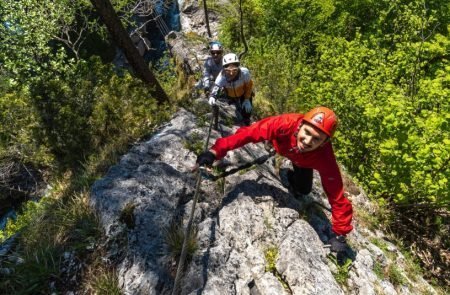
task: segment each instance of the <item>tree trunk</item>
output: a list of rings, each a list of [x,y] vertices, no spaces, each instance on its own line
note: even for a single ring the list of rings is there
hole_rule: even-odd
[[[210,29],[209,23],[208,10],[206,0],[203,0],[203,4],[205,20],[206,27],[207,29],[208,37],[211,38],[212,36]]]
[[[239,60],[241,60],[245,53],[246,54],[248,51],[248,47],[244,33],[243,17],[242,0],[240,0],[239,4],[240,18],[240,25],[241,39],[244,45],[244,51],[239,54]]]
[[[151,86],[153,86],[150,94],[160,103],[164,102],[169,100],[165,92],[149,68],[144,59],[139,53],[117,15],[109,0],[91,0],[91,2],[101,17],[112,37],[117,46],[122,49],[129,63],[138,77]]]

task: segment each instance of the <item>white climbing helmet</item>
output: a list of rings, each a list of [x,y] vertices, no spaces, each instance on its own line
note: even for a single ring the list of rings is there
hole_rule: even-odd
[[[209,47],[210,51],[222,51],[223,49],[222,44],[220,42],[216,41],[215,42],[211,42]]]
[[[227,53],[223,58],[222,66],[225,67],[230,64],[237,64],[239,67],[240,62],[238,56],[236,54],[232,53]]]

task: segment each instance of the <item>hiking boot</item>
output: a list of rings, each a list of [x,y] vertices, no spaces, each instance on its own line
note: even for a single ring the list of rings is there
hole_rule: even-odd
[[[281,168],[279,174],[281,183],[284,187],[288,189],[288,192],[296,198],[299,199],[303,197],[305,195],[295,190],[294,185],[293,187],[292,182],[293,174],[294,172],[290,169],[283,168],[282,170]]]
[[[308,195],[301,192],[296,189],[294,183],[295,181],[293,180],[294,176],[294,171],[292,170],[288,170],[287,173],[287,179],[288,187],[287,187],[290,194],[292,194],[296,199],[300,200],[304,198],[304,197]]]

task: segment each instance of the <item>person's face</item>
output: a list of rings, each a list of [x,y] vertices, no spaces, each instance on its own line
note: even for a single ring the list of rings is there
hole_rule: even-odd
[[[307,152],[312,151],[318,148],[325,142],[328,137],[325,133],[309,124],[305,122],[301,126],[297,135],[297,146],[300,152]]]
[[[224,69],[225,75],[227,80],[233,80],[236,76],[238,74],[239,68],[238,64],[229,64],[225,66],[224,65]]]
[[[222,58],[222,51],[220,50],[211,50],[210,53],[213,59],[216,63],[219,63]]]

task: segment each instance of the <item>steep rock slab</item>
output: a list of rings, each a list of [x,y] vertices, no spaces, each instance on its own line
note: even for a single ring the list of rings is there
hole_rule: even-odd
[[[355,230],[348,236],[354,261],[350,270],[346,286],[338,286],[331,273],[337,273],[336,267],[325,258],[329,250],[322,247],[328,239],[330,230],[329,213],[322,208],[329,206],[316,174],[312,194],[299,200],[292,197],[281,184],[272,158],[265,164],[229,176],[219,183],[203,179],[194,218],[194,224],[198,249],[187,264],[181,283],[181,294],[392,294],[437,294],[422,278],[410,278],[400,269],[401,273],[407,280],[407,285],[396,286],[385,277],[378,277],[375,271],[376,265],[403,267],[404,259],[397,247],[385,240],[379,231],[373,232],[354,222]],[[168,228],[174,221],[187,223],[194,193],[195,175],[191,170],[195,163],[195,154],[187,148],[186,142],[195,138],[206,139],[209,117],[197,119],[193,114],[185,110],[180,110],[169,123],[163,126],[150,140],[137,144],[100,180],[93,186],[91,203],[99,214],[108,239],[108,252],[105,258],[117,265],[120,284],[124,294],[171,294],[174,282],[176,262],[166,242]],[[227,157],[219,164],[225,169],[229,169],[266,154],[262,144],[250,144],[245,147],[228,153]],[[219,132],[213,131],[210,144],[220,136],[236,131],[236,126],[229,127],[222,125]],[[364,209],[368,205],[361,195],[353,196]],[[384,250],[372,243],[370,239],[377,239],[377,245],[385,244]],[[223,107],[224,114],[232,114],[232,110]],[[280,170],[289,165],[284,161]]]
[[[173,259],[165,241],[165,234],[171,223],[181,216],[185,221],[190,210],[195,178],[191,170],[195,162],[195,154],[185,148],[185,142],[194,134],[206,137],[207,127],[196,128],[196,119],[191,113],[181,110],[173,119],[148,141],[137,145],[115,166],[111,168],[107,175],[93,186],[91,203],[99,213],[107,235],[114,235],[123,223],[124,212],[130,211],[134,222],[126,228],[122,227],[126,234],[127,247],[120,259],[118,268],[122,287],[126,294],[169,294],[173,285]],[[287,275],[284,282],[267,271],[265,253],[269,247],[283,249],[283,241],[290,231],[299,231],[296,236],[305,236],[304,232],[313,231],[312,227],[304,221],[299,227],[296,222],[299,216],[295,208],[288,206],[289,195],[277,178],[272,165],[263,165],[245,173],[232,175],[225,180],[223,196],[218,193],[218,185],[208,180],[203,181],[201,194],[196,213],[195,223],[198,231],[197,238],[199,247],[187,269],[182,288],[184,294],[193,294],[200,291],[204,294],[249,294],[257,290],[262,294],[276,294],[282,289],[289,294],[289,290],[282,286],[296,283]],[[230,152],[224,162],[241,163],[267,153],[261,145],[252,145],[240,151]],[[324,277],[331,285],[335,284],[324,261],[317,258],[316,263],[323,264],[316,269],[326,271]],[[314,248],[321,249],[322,244],[316,236]],[[292,272],[293,277],[306,277],[307,274]],[[300,287],[292,294],[299,294],[308,290]],[[212,140],[221,135],[214,131]],[[226,133],[232,133],[231,129],[224,128]]]

